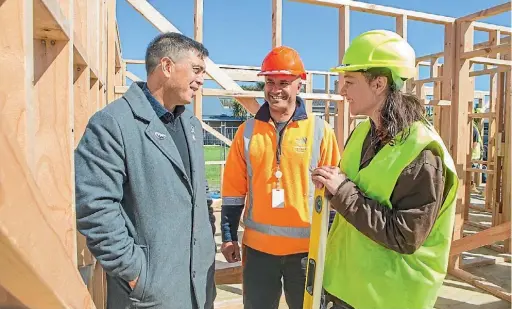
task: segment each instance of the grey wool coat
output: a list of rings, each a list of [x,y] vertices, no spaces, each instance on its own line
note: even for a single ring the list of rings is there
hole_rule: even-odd
[[[207,206],[202,127],[199,121],[187,110],[180,115],[189,147],[192,180],[187,175],[178,150],[167,130],[152,108],[139,85],[133,83],[123,97],[113,102],[92,116],[75,152],[76,208],[78,230],[86,237],[88,247],[107,273],[107,308],[112,309],[130,308],[181,309],[193,308],[208,309],[213,308],[213,302],[216,295],[214,281],[215,244]],[[133,291],[127,283],[137,277],[138,281]]]

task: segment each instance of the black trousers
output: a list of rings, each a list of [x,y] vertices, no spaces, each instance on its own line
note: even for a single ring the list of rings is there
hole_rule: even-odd
[[[290,309],[303,309],[303,303],[305,280],[305,272],[301,264],[301,260],[309,254],[304,253],[282,256],[277,256],[258,251],[244,245],[243,254],[244,254],[243,279],[243,289],[244,309],[277,309],[284,287],[285,299]]]

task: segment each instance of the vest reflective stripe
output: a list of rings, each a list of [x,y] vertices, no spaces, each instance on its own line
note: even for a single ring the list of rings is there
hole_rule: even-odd
[[[243,222],[246,228],[252,229],[268,235],[279,236],[294,238],[310,238],[310,227],[298,227],[276,226],[257,222],[253,220],[253,185],[252,183],[253,169],[250,158],[250,145],[255,123],[255,120],[252,118],[246,121],[246,122],[243,134],[244,144],[244,153],[246,161],[246,165],[248,178],[248,204],[246,210],[247,214],[245,217]],[[323,138],[324,128],[324,122],[319,118],[315,116],[314,121],[313,136],[312,151],[309,165],[311,169],[316,167],[320,158],[320,146]],[[308,203],[311,218],[313,209],[314,185],[310,178],[309,182]]]
[[[232,196],[228,197],[223,197],[222,200],[222,205],[225,206],[243,206],[245,203],[245,196],[241,196],[235,197]]]
[[[254,128],[254,122],[256,121],[252,118],[247,120],[245,126],[243,135],[244,143],[244,153],[246,161],[246,166],[248,178],[248,197],[249,197],[246,212],[247,210],[247,219],[243,221],[245,225],[250,224],[252,216],[253,200],[252,196],[253,194],[252,183],[252,179],[253,173],[252,166],[250,160],[250,156],[249,152],[250,142],[253,132]]]

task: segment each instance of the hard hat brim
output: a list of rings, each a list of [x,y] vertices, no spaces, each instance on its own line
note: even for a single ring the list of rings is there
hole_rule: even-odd
[[[258,76],[277,75],[283,75],[296,76],[301,78],[302,79],[306,79],[306,74],[304,73],[293,72],[288,70],[276,70],[272,71],[261,71],[256,75]]]
[[[343,66],[338,66],[330,69],[331,72],[338,72],[353,71],[364,70],[369,68],[369,66],[363,65],[341,65]]]
[[[342,66],[335,67],[330,69],[331,72],[351,72],[370,69],[371,68],[375,68],[380,67],[387,68],[389,69],[402,78],[406,78],[406,79],[414,77],[416,72],[416,69],[411,67],[411,68],[398,67],[386,65],[379,66],[379,65],[340,65]]]

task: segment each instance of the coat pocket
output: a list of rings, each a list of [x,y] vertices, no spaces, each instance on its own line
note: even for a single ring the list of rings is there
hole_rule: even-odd
[[[132,301],[137,302],[143,301],[147,283],[148,272],[149,266],[149,247],[141,245],[145,257],[142,261],[142,266],[140,274],[137,282],[133,290],[130,292],[129,297]]]

